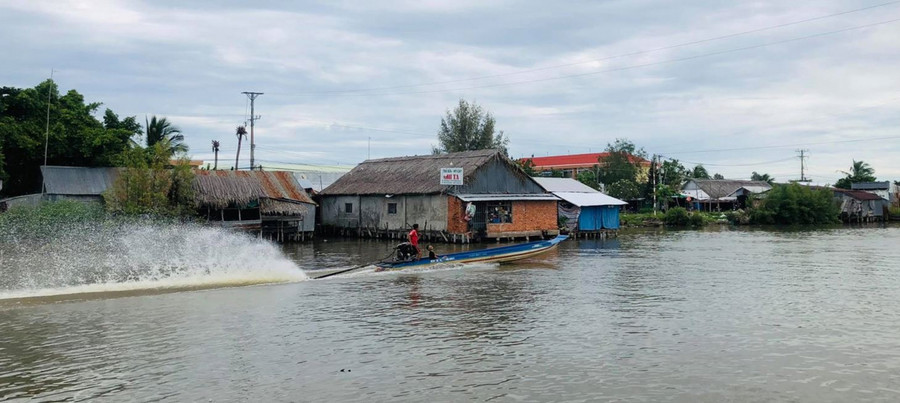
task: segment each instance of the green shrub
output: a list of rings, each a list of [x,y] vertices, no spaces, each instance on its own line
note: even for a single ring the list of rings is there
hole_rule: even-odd
[[[679,207],[675,207],[669,209],[666,213],[664,219],[666,225],[673,226],[688,226],[691,222],[691,218],[685,208]]]
[[[734,225],[744,225],[749,224],[751,220],[749,212],[741,209],[740,210],[728,211],[724,213],[726,220],[730,223]]]
[[[794,183],[787,185],[776,185],[767,193],[766,197],[759,207],[750,210],[750,221],[755,224],[806,225],[826,224],[839,222],[838,218],[840,211],[834,200],[832,191],[828,189],[814,189]]]
[[[697,212],[693,212],[690,216],[689,221],[690,225],[694,227],[700,227],[705,225],[706,221],[704,217],[701,213]]]

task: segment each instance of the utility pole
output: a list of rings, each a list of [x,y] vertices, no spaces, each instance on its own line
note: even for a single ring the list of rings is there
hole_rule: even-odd
[[[801,149],[796,151],[799,153],[799,156],[801,164],[801,176],[799,181],[797,182],[801,182],[806,183],[811,181],[812,180],[806,178],[805,175],[805,165],[804,160],[809,156],[805,154],[809,152],[809,150]]]
[[[51,95],[53,91],[53,76],[55,70],[51,69],[50,82],[48,88],[48,95],[47,108],[46,119],[45,138],[44,161],[44,168],[47,164],[48,155],[49,133],[49,123],[51,100]],[[42,175],[42,196],[46,191],[46,185],[44,179],[46,175]]]
[[[255,148],[254,133],[254,121],[262,117],[255,115],[254,104],[255,98],[264,93],[260,92],[252,92],[246,91],[241,93],[247,95],[250,100],[251,111],[250,116],[250,142],[251,140],[250,149],[250,170],[253,170],[255,165],[254,152]]]
[[[651,189],[653,197],[653,212],[654,216],[656,215],[658,206],[657,201],[657,196],[656,191],[658,186],[657,179],[658,181],[657,159],[657,155],[654,154],[652,158],[650,171],[651,179],[652,184]]]

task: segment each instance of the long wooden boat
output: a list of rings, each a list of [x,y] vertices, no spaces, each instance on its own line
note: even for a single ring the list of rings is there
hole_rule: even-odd
[[[552,239],[505,246],[471,251],[460,252],[441,255],[436,259],[404,259],[395,257],[390,260],[385,260],[372,264],[365,264],[346,269],[329,272],[312,278],[319,279],[364,270],[376,266],[376,271],[399,270],[410,268],[418,268],[450,263],[497,262],[506,262],[528,258],[553,249],[561,242],[568,239],[568,235],[560,235]],[[396,255],[403,255],[401,252]]]
[[[379,262],[375,264],[378,271],[389,270],[399,270],[416,267],[424,267],[448,263],[498,262],[508,262],[528,258],[556,248],[559,243],[567,239],[568,235],[560,235],[552,239],[498,247],[439,255],[437,259],[399,260],[393,259]]]

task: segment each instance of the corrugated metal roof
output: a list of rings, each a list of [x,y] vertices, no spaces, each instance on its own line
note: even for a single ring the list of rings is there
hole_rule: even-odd
[[[560,199],[552,194],[541,194],[536,194],[460,194],[455,196],[465,202],[474,201],[526,201],[524,200],[550,201],[558,200]]]
[[[563,200],[580,207],[613,205],[614,206],[627,205],[628,203],[599,192],[588,193],[584,192],[552,192],[557,196]]]
[[[300,181],[304,188],[311,188],[317,192],[320,192],[335,182],[348,172],[351,170],[348,167],[347,171],[341,172],[321,171],[291,171],[294,175]],[[308,181],[311,186],[306,186],[308,185],[302,181]]]
[[[869,182],[851,183],[851,190],[890,190],[890,181],[884,181],[882,182]]]
[[[67,195],[100,195],[112,185],[119,174],[120,169],[107,167],[98,168],[80,167],[52,166],[42,166],[41,170],[48,194]]]
[[[731,195],[737,190],[742,187],[747,188],[763,189],[767,190],[771,189],[771,185],[766,182],[762,181],[736,180],[698,179],[691,179],[687,182],[693,182],[712,199],[719,199],[723,200]]]
[[[598,191],[572,178],[559,178],[537,177],[532,178],[544,189],[550,192],[570,192],[593,193],[598,193]]]
[[[884,200],[883,198],[873,193],[868,192],[861,190],[850,190],[838,188],[834,188],[833,191],[836,193],[842,194],[860,201],[873,200]]]
[[[496,158],[506,158],[497,150],[478,150],[446,154],[399,157],[364,161],[321,192],[322,195],[369,194],[430,194],[439,193],[446,190],[448,186],[440,185],[439,178],[441,168],[450,167],[463,167],[465,179],[471,178],[479,167]]]

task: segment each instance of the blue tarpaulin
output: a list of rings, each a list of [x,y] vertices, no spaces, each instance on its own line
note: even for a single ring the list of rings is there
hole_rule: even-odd
[[[619,229],[619,210],[618,206],[586,206],[581,208],[579,219],[579,230],[584,231],[590,231],[602,229]]]

